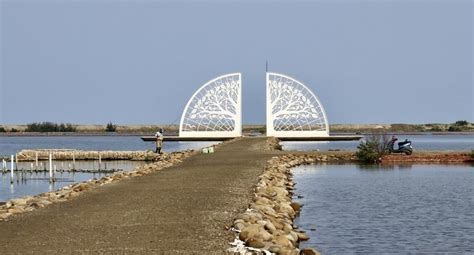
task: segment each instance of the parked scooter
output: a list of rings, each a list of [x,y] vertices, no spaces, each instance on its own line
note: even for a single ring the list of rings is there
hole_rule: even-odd
[[[388,149],[389,153],[404,153],[407,155],[411,155],[413,151],[413,149],[411,143],[412,142],[407,139],[404,139],[406,140],[402,142],[398,142],[398,149],[395,149],[394,146],[395,142],[399,139],[393,136],[391,140],[388,144]]]

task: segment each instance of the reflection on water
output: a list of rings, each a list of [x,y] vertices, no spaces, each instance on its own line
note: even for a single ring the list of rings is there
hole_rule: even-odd
[[[16,172],[13,179],[15,181],[10,185],[11,180],[10,173],[6,171],[1,175],[0,190],[0,201],[5,201],[14,198],[21,197],[27,195],[33,195],[48,191],[55,190],[75,182],[79,182],[95,178],[100,178],[107,173],[81,173],[83,172],[70,173],[66,172],[62,173],[61,170],[68,170],[72,169],[83,170],[91,170],[96,171],[100,168],[102,170],[120,170],[129,171],[140,165],[145,164],[145,162],[137,161],[102,161],[99,168],[99,161],[83,161],[77,160],[74,167],[71,161],[55,161],[53,169],[56,168],[57,172],[58,182],[51,184],[49,183],[48,172],[44,170],[49,169],[49,165],[48,161],[40,161],[38,167],[33,162],[19,162],[18,169],[27,170],[25,173]],[[137,136],[66,136],[10,137],[6,137],[0,136],[0,155],[12,155],[24,149],[69,149],[102,151],[107,150],[125,151],[144,150],[154,150],[155,143],[151,142],[144,142]],[[163,148],[165,152],[170,152],[201,148],[209,146],[220,142],[165,142]],[[31,170],[43,170],[43,172],[31,173]],[[10,164],[8,163],[6,170],[9,170]]]
[[[296,224],[306,231],[311,239],[307,242],[302,243],[301,247],[315,247],[324,254],[351,254],[355,253],[368,254],[447,253],[456,254],[474,252],[474,167],[469,165],[377,165],[373,166],[344,164],[346,165],[316,165],[296,167],[293,172],[296,183],[296,201],[304,204]]]

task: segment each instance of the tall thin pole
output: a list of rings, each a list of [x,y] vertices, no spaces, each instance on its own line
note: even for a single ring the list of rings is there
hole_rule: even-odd
[[[268,61],[266,61],[266,72],[268,72]]]
[[[15,182],[14,181],[14,155],[11,155],[11,183]]]
[[[50,183],[53,182],[54,178],[53,180],[53,169],[52,158],[52,154],[50,151],[49,156],[49,177]]]
[[[36,151],[35,154],[35,170],[38,170],[38,151]]]

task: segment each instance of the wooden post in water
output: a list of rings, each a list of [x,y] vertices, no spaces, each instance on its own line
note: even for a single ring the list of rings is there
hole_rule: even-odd
[[[15,170],[18,170],[18,154],[15,154]]]
[[[38,151],[36,151],[35,154],[35,167],[36,165],[35,170],[38,170]]]
[[[53,181],[53,169],[52,158],[52,154],[50,151],[49,156],[49,182],[52,183]]]
[[[73,158],[73,161],[72,170],[75,170],[76,169],[75,164],[75,151],[73,151],[73,156],[72,154]]]
[[[15,156],[11,155],[11,184],[13,184],[14,180],[14,157]]]
[[[99,161],[98,166],[98,170],[100,173],[101,165],[101,155],[99,151],[98,154],[98,159]]]
[[[5,159],[2,159],[2,170],[5,171],[6,171],[7,165]]]

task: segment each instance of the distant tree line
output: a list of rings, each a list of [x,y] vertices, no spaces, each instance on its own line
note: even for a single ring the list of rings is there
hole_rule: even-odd
[[[116,127],[118,127],[111,122],[109,122],[106,126],[106,127],[105,131],[108,132],[116,132]]]
[[[43,122],[39,123],[33,123],[27,124],[27,129],[26,127],[25,132],[76,132],[76,128],[70,123],[66,123],[66,124],[62,123],[58,124],[50,122]]]

